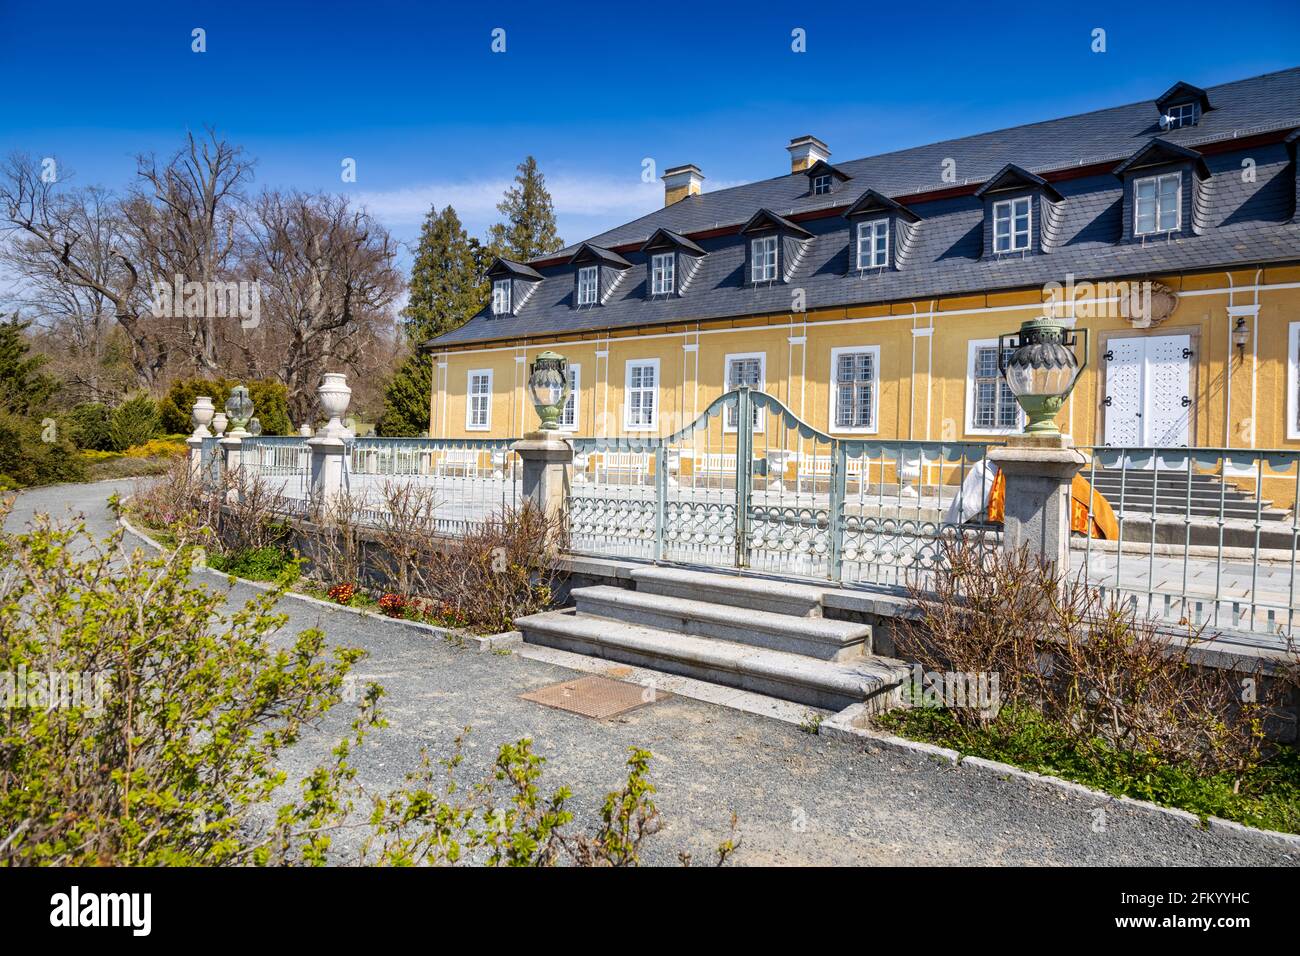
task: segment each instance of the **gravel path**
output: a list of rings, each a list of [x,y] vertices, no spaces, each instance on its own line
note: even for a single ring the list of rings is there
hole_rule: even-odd
[[[1296,865],[1300,852],[1219,830],[1202,831],[1162,814],[1019,780],[976,774],[920,757],[809,735],[788,724],[674,696],[611,721],[597,722],[519,700],[521,693],[575,676],[570,670],[535,661],[456,647],[401,625],[285,599],[291,631],[319,625],[333,641],[368,650],[358,674],[386,686],[385,707],[391,726],[375,735],[357,761],[363,783],[379,790],[400,784],[422,745],[444,756],[461,726],[472,725],[459,780],[477,780],[485,773],[500,743],[527,736],[547,759],[546,788],[567,784],[580,820],[589,819],[606,791],[619,783],[628,747],[641,746],[653,751],[652,776],[666,827],[648,843],[647,862],[673,864],[680,849],[704,860],[726,833],[734,810],[744,844],[733,859],[738,864]],[[104,534],[115,526],[102,503],[114,489],[130,489],[131,482],[52,487],[22,494],[7,526],[17,527],[36,510],[62,514],[70,507],[85,513],[93,530]],[[293,777],[312,765],[347,727],[351,711],[340,705],[321,730],[288,755],[286,768]],[[241,601],[253,592],[238,585],[232,596]]]

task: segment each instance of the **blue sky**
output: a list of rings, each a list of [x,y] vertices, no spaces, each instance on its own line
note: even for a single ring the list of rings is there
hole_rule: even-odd
[[[1205,86],[1300,64],[1300,3],[1067,4],[1060,8],[927,3],[845,4],[536,3],[241,2],[16,3],[0,0],[0,62],[8,80],[0,91],[0,151],[57,157],[78,183],[121,188],[130,180],[136,152],[175,150],[187,130],[213,125],[256,157],[258,184],[354,193],[404,241],[413,239],[428,205],[453,203],[476,234],[496,219],[494,205],[523,155],[536,155],[555,195],[561,235],[571,242],[651,210],[661,202],[662,186],[641,182],[642,160],[651,157],[659,170],[688,161],[702,167],[710,189],[788,172],[785,144],[796,134],[816,134],[844,159],[1156,96],[1178,78]],[[357,183],[340,182],[340,162],[356,159]],[[206,30],[207,52],[191,52],[191,29]],[[506,53],[491,53],[491,31],[506,30]],[[807,53],[791,51],[791,30],[805,29]],[[1090,51],[1094,28],[1106,30],[1106,53]]]

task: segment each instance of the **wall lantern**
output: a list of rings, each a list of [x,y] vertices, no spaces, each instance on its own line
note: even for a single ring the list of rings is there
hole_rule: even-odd
[[[1072,349],[1078,341],[1078,335],[1058,320],[1047,317],[1041,317],[1023,323],[1018,333],[1007,333],[999,336],[999,366],[1008,386],[1027,416],[1026,435],[1060,435],[1055,420],[1087,362],[1088,332],[1083,328],[1083,361],[1079,363]]]
[[[531,397],[541,421],[540,431],[552,431],[559,429],[559,419],[570,392],[567,370],[567,359],[553,351],[546,351],[538,355],[530,367],[529,386]]]
[[[1236,319],[1232,333],[1232,341],[1236,348],[1240,359],[1244,359],[1244,350],[1249,340],[1250,334],[1245,317],[1238,316]]]
[[[225,405],[225,409],[231,429],[231,434],[244,433],[244,429],[252,415],[254,407],[247,388],[242,385],[238,385],[233,388]]]

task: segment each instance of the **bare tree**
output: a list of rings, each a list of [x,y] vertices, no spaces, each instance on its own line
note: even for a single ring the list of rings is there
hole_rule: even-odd
[[[100,189],[65,189],[43,177],[38,163],[29,157],[14,154],[0,171],[0,228],[9,234],[2,254],[37,293],[59,287],[64,301],[71,295],[99,315],[110,313],[130,342],[132,364],[141,385],[157,389],[172,370],[219,371],[220,361],[212,314],[154,313],[153,282],[172,283],[177,275],[201,283],[218,279],[235,263],[242,187],[251,175],[251,164],[241,152],[209,130],[204,141],[194,137],[161,168],[152,156],[137,157],[138,184],[124,201],[116,201]]]
[[[121,209],[143,272],[155,280],[172,283],[178,275],[188,282],[208,283],[228,278],[237,263],[236,254],[240,240],[240,215],[245,198],[241,189],[252,176],[252,164],[244,157],[242,148],[219,139],[211,129],[203,141],[188,133],[186,147],[175,153],[163,167],[152,154],[137,157],[138,183]],[[195,370],[204,373],[220,372],[216,324],[219,318],[206,308],[196,315],[187,315],[177,327]]]
[[[402,287],[402,278],[394,266],[395,246],[387,231],[366,212],[352,207],[345,196],[270,191],[259,196],[248,222],[249,245],[243,272],[260,283],[261,325],[240,341],[250,373],[276,376],[289,388],[291,417],[296,421],[306,420],[313,408],[315,388],[323,372],[333,370],[359,371],[366,367],[369,347],[392,328],[391,307]]]

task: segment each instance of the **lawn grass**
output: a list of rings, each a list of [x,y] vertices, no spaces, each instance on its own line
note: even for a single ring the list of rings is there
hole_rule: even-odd
[[[1258,828],[1300,834],[1300,754],[1287,746],[1258,767],[1238,778],[1228,772],[1205,776],[1190,766],[1169,763],[1152,754],[1122,752],[1097,739],[1081,748],[1062,728],[1031,709],[1004,707],[995,720],[978,729],[961,726],[947,709],[923,707],[891,711],[874,719],[876,726],[896,735],[953,749],[961,753],[1010,764],[1019,768],[1076,782],[1118,796],[1125,796],[1191,812],[1204,819],[1213,816]]]

